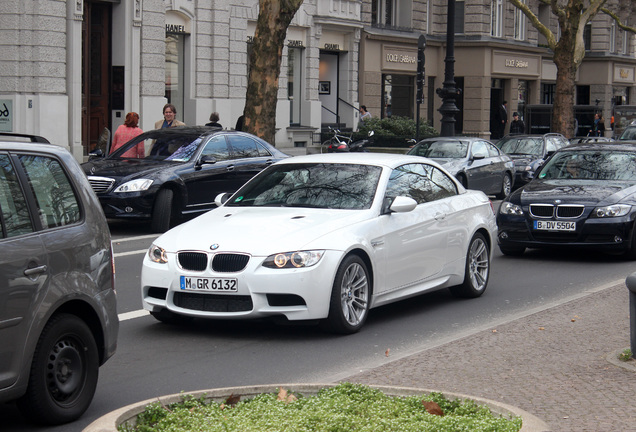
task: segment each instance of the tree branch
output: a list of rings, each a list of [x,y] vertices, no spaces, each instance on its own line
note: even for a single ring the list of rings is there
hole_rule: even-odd
[[[627,25],[628,24],[623,24],[617,14],[616,14],[604,7],[603,6],[600,10],[600,11],[611,17],[617,24],[622,30],[634,33],[636,33],[636,27],[632,27]]]

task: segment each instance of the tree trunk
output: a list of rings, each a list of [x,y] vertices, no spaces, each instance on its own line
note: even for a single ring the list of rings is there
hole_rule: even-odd
[[[259,14],[252,47],[245,108],[244,113],[245,117],[244,130],[260,137],[269,143],[274,144],[276,120],[276,109],[278,98],[278,84],[283,47],[288,27],[303,0],[259,0]]]
[[[572,54],[568,50],[567,45],[559,45],[555,51],[553,60],[557,68],[557,74],[555,94],[553,107],[552,126],[551,128],[552,132],[560,133],[569,138],[574,136],[575,132],[574,108],[576,81],[575,82],[577,69],[572,60]]]

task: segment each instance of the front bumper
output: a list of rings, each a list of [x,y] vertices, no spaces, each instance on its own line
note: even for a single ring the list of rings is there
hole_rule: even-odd
[[[154,201],[154,194],[150,194],[145,191],[143,192],[134,192],[117,194],[111,193],[98,195],[99,201],[107,218],[150,218],[152,214],[152,210]]]
[[[498,244],[503,247],[515,248],[572,247],[588,248],[606,251],[625,252],[631,249],[634,223],[634,215],[630,214],[623,217],[609,218],[581,218],[571,221],[576,222],[576,231],[547,231],[534,229],[534,219],[527,216],[515,216],[498,214],[497,220],[498,226]],[[545,220],[556,221],[556,219],[540,219]]]
[[[158,264],[145,257],[142,269],[141,282],[143,308],[154,313],[164,309],[177,314],[193,317],[229,319],[240,319],[259,318],[271,316],[284,316],[289,320],[308,320],[323,319],[327,317],[335,273],[344,253],[337,251],[327,251],[318,264],[311,267],[296,269],[270,269],[261,265],[265,258],[252,256],[244,269],[236,273],[221,273],[212,271],[209,267],[204,272],[186,271],[178,266],[175,253],[168,254],[168,264]],[[189,290],[183,290],[180,286],[181,275],[191,277],[236,278],[238,282],[238,291],[232,293]]]

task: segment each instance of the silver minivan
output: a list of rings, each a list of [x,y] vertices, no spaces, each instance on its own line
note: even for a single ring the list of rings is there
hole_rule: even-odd
[[[0,402],[16,401],[20,410],[36,423],[59,424],[73,421],[82,415],[91,403],[97,383],[99,367],[115,353],[119,326],[114,281],[114,262],[109,228],[100,205],[78,163],[67,150],[36,136],[0,133]]]

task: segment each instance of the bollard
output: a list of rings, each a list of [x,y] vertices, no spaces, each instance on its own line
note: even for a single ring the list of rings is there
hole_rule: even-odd
[[[629,275],[626,279],[626,285],[630,292],[629,299],[630,323],[630,347],[633,357],[636,356],[636,272]]]

